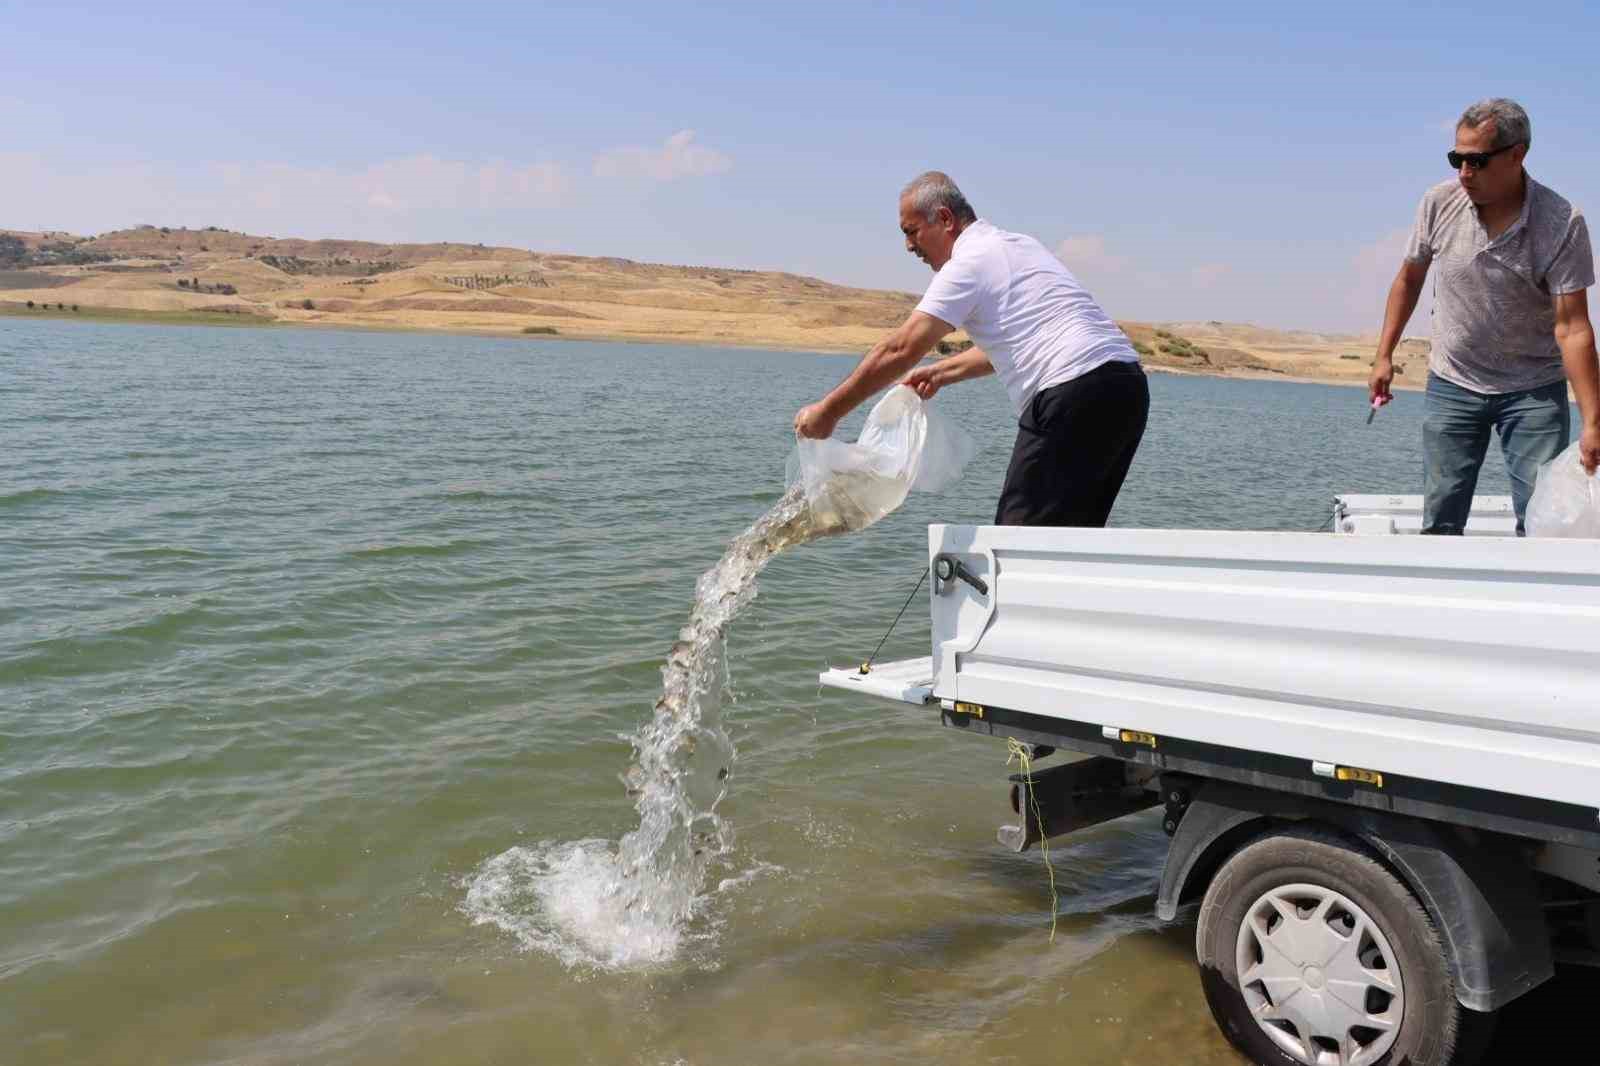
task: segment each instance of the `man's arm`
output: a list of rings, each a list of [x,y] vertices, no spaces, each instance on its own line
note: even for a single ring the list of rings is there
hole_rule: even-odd
[[[922,399],[929,400],[942,388],[949,385],[994,373],[994,367],[985,352],[975,346],[960,353],[914,369],[902,382],[915,390]]]
[[[1554,334],[1562,354],[1566,375],[1576,397],[1582,421],[1580,437],[1580,460],[1588,473],[1593,474],[1600,463],[1600,374],[1592,325],[1588,314],[1586,290],[1580,289],[1574,292],[1555,295],[1553,299],[1555,318]]]
[[[919,311],[913,311],[907,321],[872,348],[849,375],[820,401],[801,409],[795,416],[794,425],[798,435],[815,438],[829,437],[842,418],[868,398],[909,371],[953,327],[939,319]]]
[[[1393,374],[1393,353],[1399,342],[1404,329],[1414,311],[1424,286],[1429,262],[1408,259],[1403,261],[1388,294],[1383,325],[1373,366],[1369,379],[1369,395],[1372,400],[1390,399]]]

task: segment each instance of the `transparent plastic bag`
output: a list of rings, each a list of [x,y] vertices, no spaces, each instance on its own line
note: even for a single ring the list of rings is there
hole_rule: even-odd
[[[1555,458],[1540,466],[1525,517],[1527,535],[1537,537],[1600,538],[1600,488],[1579,462],[1578,444],[1576,440]]]
[[[803,491],[817,525],[853,531],[865,528],[898,508],[911,490],[939,492],[955,481],[976,450],[975,441],[959,426],[932,411],[910,387],[894,386],[871,410],[857,442],[851,444],[835,439],[799,439],[788,463],[788,484]]]

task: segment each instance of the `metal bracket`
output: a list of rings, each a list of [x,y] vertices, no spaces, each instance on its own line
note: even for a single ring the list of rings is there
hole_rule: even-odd
[[[1011,774],[1010,802],[1013,811],[1022,817],[1021,824],[1000,826],[997,836],[1001,844],[1014,851],[1023,852],[1036,842],[1115,819],[1157,805],[1162,800],[1150,783],[1158,771],[1149,767],[1101,755],[1027,774]]]
[[[934,557],[933,566],[936,593],[942,594],[950,589],[952,581],[959,580],[968,584],[981,595],[987,595],[989,591],[987,582],[975,575],[955,556],[942,552]]]

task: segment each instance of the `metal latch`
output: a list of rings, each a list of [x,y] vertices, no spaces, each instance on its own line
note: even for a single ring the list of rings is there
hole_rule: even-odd
[[[937,582],[936,591],[940,593],[948,591],[952,580],[962,580],[975,589],[980,595],[987,595],[989,591],[987,583],[969,570],[957,557],[947,554],[938,554],[933,561],[934,574]]]

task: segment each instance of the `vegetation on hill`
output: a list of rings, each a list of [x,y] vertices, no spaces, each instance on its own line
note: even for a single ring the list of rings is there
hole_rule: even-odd
[[[587,257],[463,243],[397,244],[342,240],[278,239],[210,226],[199,229],[147,225],[93,236],[0,231],[0,314],[38,314],[78,305],[84,316],[152,321],[208,321],[312,323],[362,327],[467,330],[489,333],[863,352],[905,319],[917,302],[912,294],[851,288],[789,273]],[[1351,356],[1354,339],[1267,330],[1213,322],[1171,324],[1119,323],[1149,367],[1212,374],[1290,374],[1355,382],[1365,380],[1367,360]],[[1401,384],[1419,384],[1428,343],[1408,339],[1400,349]],[[972,345],[958,333],[940,342],[938,355],[955,354]]]
[[[31,267],[104,263],[112,261],[115,257],[110,254],[86,250],[81,247],[86,241],[79,239],[63,239],[42,241],[30,247],[23,239],[14,234],[0,232],[0,269],[25,269]]]

